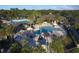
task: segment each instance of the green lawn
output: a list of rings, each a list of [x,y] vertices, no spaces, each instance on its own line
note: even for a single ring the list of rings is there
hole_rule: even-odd
[[[72,53],[79,53],[79,48],[74,48],[73,50],[72,48]]]

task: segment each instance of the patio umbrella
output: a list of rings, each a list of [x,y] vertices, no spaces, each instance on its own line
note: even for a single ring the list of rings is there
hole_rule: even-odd
[[[29,31],[32,31],[34,29],[30,27],[26,29]]]

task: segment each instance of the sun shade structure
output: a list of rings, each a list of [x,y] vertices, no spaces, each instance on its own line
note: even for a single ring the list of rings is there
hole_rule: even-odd
[[[51,24],[47,22],[43,22],[41,26],[42,27],[48,26],[52,27],[52,25]]]

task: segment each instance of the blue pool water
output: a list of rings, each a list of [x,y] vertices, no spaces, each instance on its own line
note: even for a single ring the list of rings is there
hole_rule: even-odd
[[[34,34],[38,34],[38,35],[42,33],[54,32],[52,31],[56,30],[52,27],[41,27],[40,29],[34,32]]]

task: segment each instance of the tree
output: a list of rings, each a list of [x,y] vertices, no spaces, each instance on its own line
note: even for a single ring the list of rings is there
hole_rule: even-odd
[[[79,29],[79,23],[76,23],[72,26],[76,29]]]
[[[4,24],[1,30],[0,28],[0,37],[3,38],[6,36],[10,36],[10,35],[14,34],[13,31],[14,27],[11,25],[9,25],[5,24],[5,26]]]
[[[64,46],[61,38],[55,38],[50,45],[51,48],[54,52],[59,53],[63,53],[64,51]]]
[[[38,18],[36,21],[37,24],[40,24],[44,22],[45,21],[41,18]]]
[[[24,46],[21,50],[21,53],[32,53],[32,49],[33,48],[29,47],[29,45]]]
[[[35,53],[46,53],[45,49],[44,49],[39,46],[37,47],[32,48],[32,52]]]
[[[13,43],[10,48],[10,52],[15,53],[20,53],[21,51],[21,46],[17,43]]]
[[[59,22],[62,20],[62,16],[58,15],[56,17],[56,21]]]
[[[71,53],[79,53],[79,48],[75,48],[71,50]]]

